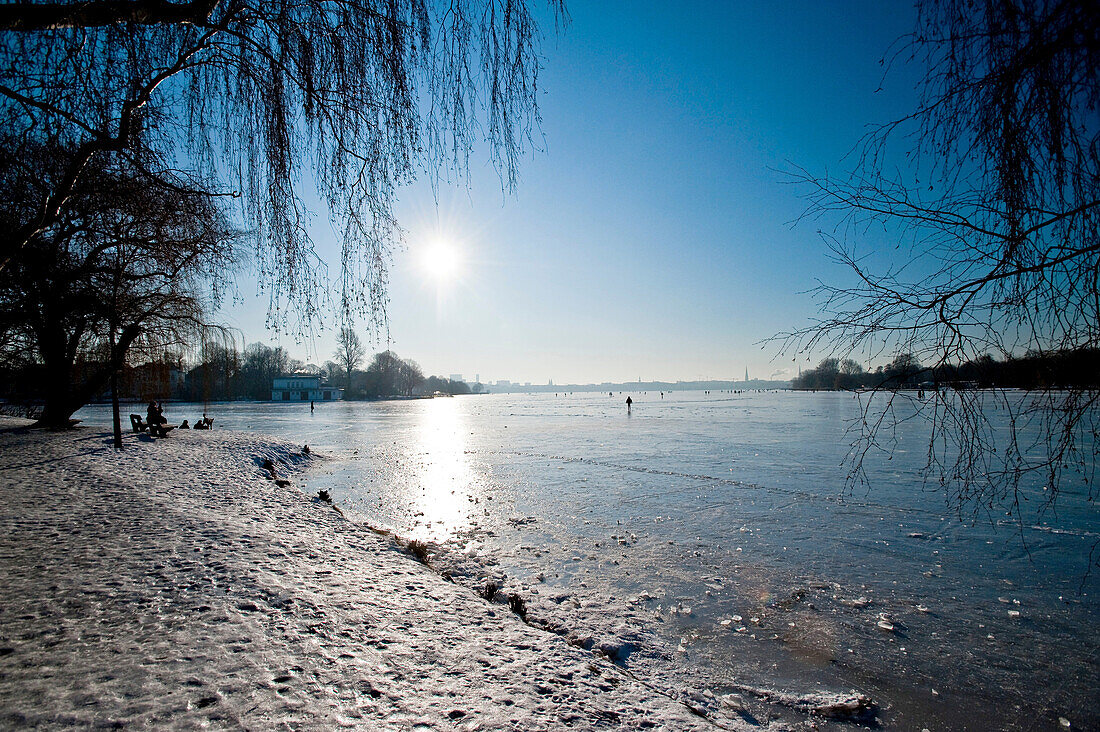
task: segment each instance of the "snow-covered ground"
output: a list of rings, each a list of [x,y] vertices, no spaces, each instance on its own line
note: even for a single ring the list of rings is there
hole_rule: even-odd
[[[18,420],[6,419],[0,430],[0,728],[90,726],[277,729],[355,728],[376,729],[668,729],[761,728],[747,713],[707,718],[597,652],[572,645],[567,637],[527,624],[505,603],[491,602],[413,559],[395,539],[346,521],[338,511],[294,486],[307,464],[324,459],[278,440],[243,433],[176,431],[166,440],[126,433],[124,451],[113,450],[110,435],[94,428],[58,433],[26,430]],[[292,484],[271,480],[265,461]]]

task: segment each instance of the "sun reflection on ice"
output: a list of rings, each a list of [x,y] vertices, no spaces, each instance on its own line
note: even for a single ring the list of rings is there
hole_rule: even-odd
[[[426,401],[420,414],[417,429],[419,458],[417,475],[420,491],[418,512],[422,512],[421,523],[416,533],[427,538],[443,540],[471,527],[472,496],[475,489],[475,474],[466,452],[466,426],[455,399],[439,398]]]

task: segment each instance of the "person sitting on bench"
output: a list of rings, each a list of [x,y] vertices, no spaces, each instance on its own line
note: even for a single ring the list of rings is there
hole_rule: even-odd
[[[147,415],[146,422],[150,425],[166,423],[167,421],[163,414],[163,410],[156,401],[150,401],[147,410]]]
[[[162,437],[166,437],[174,427],[167,425],[167,420],[163,415],[162,409],[156,401],[150,401],[147,412],[147,421],[150,434]]]

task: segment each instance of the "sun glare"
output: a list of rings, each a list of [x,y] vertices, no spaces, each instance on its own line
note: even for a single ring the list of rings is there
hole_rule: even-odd
[[[428,246],[424,251],[421,257],[421,265],[424,270],[431,278],[440,283],[451,281],[457,277],[460,264],[460,257],[457,249],[453,243],[443,240],[439,240]]]

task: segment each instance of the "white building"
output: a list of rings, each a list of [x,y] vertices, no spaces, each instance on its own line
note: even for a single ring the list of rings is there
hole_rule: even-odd
[[[288,376],[277,377],[273,380],[272,401],[329,401],[342,399],[343,390],[322,384],[322,376],[305,374],[296,374]]]

